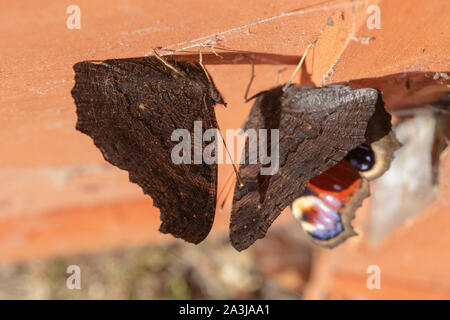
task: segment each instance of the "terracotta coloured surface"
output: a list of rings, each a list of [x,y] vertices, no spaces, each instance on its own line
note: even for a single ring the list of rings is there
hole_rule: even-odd
[[[450,186],[448,177],[450,173],[450,155],[447,151],[442,160],[440,186],[440,191],[438,199],[416,218],[407,221],[403,226],[388,237],[381,243],[375,246],[369,246],[365,238],[365,225],[367,221],[368,209],[370,201],[366,200],[355,221],[356,229],[360,236],[351,239],[334,251],[321,251],[321,258],[316,267],[320,279],[329,279],[324,286],[318,281],[311,286],[315,290],[307,297],[316,299],[326,297],[336,299],[450,299],[450,277],[448,273],[450,266],[450,254],[448,248],[450,239],[448,231],[450,227]],[[366,282],[370,275],[366,271],[371,264],[379,267],[381,271],[381,289],[368,289]]]
[[[449,8],[448,1],[395,1],[280,1],[263,0],[214,2],[210,1],[76,1],[81,10],[81,30],[69,30],[66,26],[66,9],[73,2],[44,0],[37,2],[1,2],[0,7],[0,28],[2,35],[0,58],[0,261],[11,261],[101,249],[169,239],[157,232],[159,213],[135,185],[128,183],[127,174],[107,164],[87,136],[75,131],[75,108],[70,93],[73,83],[72,64],[82,60],[143,56],[156,46],[187,50],[191,60],[196,57],[200,43],[213,44],[219,54],[219,47],[252,52],[246,56],[227,49],[224,60],[205,48],[205,62],[217,85],[228,103],[228,108],[217,107],[217,118],[222,129],[240,127],[251,105],[243,103],[243,97],[250,75],[250,58],[256,65],[256,79],[251,89],[253,93],[286,81],[309,43],[318,41],[308,56],[300,78],[302,83],[327,83],[351,80],[357,86],[363,78],[386,91],[385,99],[389,108],[431,101],[448,87],[449,58],[447,53],[450,31],[444,14]],[[381,7],[381,29],[368,30],[365,23],[368,16],[366,9],[372,3]],[[229,208],[228,204],[211,231],[226,230]],[[232,170],[229,165],[219,168],[219,191]],[[410,77],[414,98],[403,103],[403,97],[412,95],[405,83]],[[398,90],[393,90],[389,82],[398,83]]]

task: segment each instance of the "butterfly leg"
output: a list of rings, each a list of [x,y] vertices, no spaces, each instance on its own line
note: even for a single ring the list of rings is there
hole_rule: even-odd
[[[228,190],[227,190],[223,200],[220,204],[219,206],[219,210],[222,211],[228,199],[229,195],[230,195],[232,190],[233,190],[233,186],[235,185],[235,179],[232,179],[231,182],[232,183],[228,185]],[[227,187],[227,182],[223,187],[222,191],[224,191]],[[233,177],[233,174],[231,174],[231,177]]]
[[[246,103],[261,95],[265,94],[268,91],[262,91],[256,94],[255,94],[249,98],[248,99],[248,94],[251,86],[255,77],[254,66],[253,60],[250,57],[249,59],[251,63],[252,69],[252,71],[251,76],[245,92],[244,97],[244,102]]]
[[[248,98],[248,94],[253,81],[255,77],[254,65],[253,60],[250,59],[251,65],[251,76],[245,92],[244,98],[244,102],[246,103],[253,99],[256,96],[252,96],[251,98]]]
[[[153,53],[157,59],[161,61],[162,63],[175,72],[180,75],[184,77],[186,77],[185,74],[178,70],[173,66],[166,61],[157,53],[155,49],[152,49]]]
[[[287,90],[287,89],[290,85],[302,66],[305,59],[310,49],[314,44],[315,43],[312,43],[308,45],[299,63],[288,81],[283,87],[283,92]]]
[[[217,130],[221,138],[222,142],[229,157],[232,163],[233,168],[237,179],[239,182],[239,186],[241,189],[244,185],[243,181],[235,164],[232,157],[230,152],[226,144],[226,142],[222,134],[222,132],[220,129],[219,125],[217,123]],[[205,116],[205,118],[209,121],[210,117],[208,113],[209,112],[206,102],[205,97],[203,97],[204,105],[205,106],[204,111],[206,111]]]
[[[278,85],[280,81],[280,77],[282,73],[288,69],[288,68],[285,67],[277,71],[276,81],[275,82],[275,86],[279,86]]]

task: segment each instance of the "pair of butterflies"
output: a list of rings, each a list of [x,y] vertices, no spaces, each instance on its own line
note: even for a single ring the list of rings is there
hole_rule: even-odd
[[[105,60],[101,63],[82,62],[75,64],[75,85],[72,92],[77,108],[77,129],[91,137],[107,161],[129,173],[130,181],[138,184],[160,210],[161,225],[160,231],[196,244],[200,242],[208,235],[213,223],[216,207],[217,179],[217,164],[174,164],[171,159],[171,151],[177,142],[171,140],[172,131],[181,128],[194,132],[194,121],[203,121],[202,131],[218,128],[214,108],[215,104],[226,104],[206,70],[198,63],[170,60],[165,63],[156,57],[138,58]],[[347,86],[305,87],[290,85],[285,90],[280,86],[258,94],[249,116],[243,129],[279,129],[279,171],[273,175],[260,175],[263,163],[249,164],[248,138],[243,155],[245,161],[239,168],[239,177],[234,192],[230,228],[231,243],[239,251],[247,248],[258,239],[263,238],[271,224],[286,207],[293,203],[292,209],[312,238],[322,245],[331,247],[353,234],[345,205],[350,205],[351,216],[367,192],[352,192],[359,195],[358,200],[344,199],[342,205],[334,208],[342,222],[329,223],[330,216],[323,215],[321,211],[294,202],[298,198],[312,196],[304,193],[314,189],[314,178],[343,161],[358,163],[361,155],[344,159],[350,151],[363,144],[372,149],[374,143],[393,145],[389,115],[385,112],[380,93],[374,89],[354,90]],[[324,228],[337,229],[326,234],[316,231]],[[374,168],[379,160],[374,149]],[[357,171],[356,177],[365,181]],[[386,152],[392,154],[392,148]]]

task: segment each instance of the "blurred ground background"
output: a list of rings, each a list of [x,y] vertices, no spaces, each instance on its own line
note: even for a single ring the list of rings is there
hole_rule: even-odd
[[[196,246],[179,241],[163,244],[101,253],[48,260],[39,260],[0,268],[0,299],[297,299],[301,298],[310,274],[313,255],[313,248],[299,234],[280,229],[276,231],[264,245],[257,245],[250,250],[240,253],[236,252],[230,245],[227,237],[219,237]],[[66,284],[68,266],[76,264],[81,268],[81,290],[68,290]]]

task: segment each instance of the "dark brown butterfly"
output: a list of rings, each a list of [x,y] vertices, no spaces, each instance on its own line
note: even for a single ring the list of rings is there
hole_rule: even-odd
[[[173,163],[172,152],[177,143],[171,139],[174,130],[183,128],[192,133],[197,120],[203,123],[202,134],[208,129],[218,128],[213,107],[217,103],[225,104],[221,96],[203,65],[173,60],[165,61],[158,57],[140,58],[107,60],[101,63],[81,62],[74,66],[76,83],[72,91],[77,107],[77,129],[90,136],[107,161],[129,172],[130,180],[141,186],[145,193],[151,196],[161,212],[161,231],[194,243],[202,241],[210,231],[214,217],[216,204],[217,164]],[[279,171],[273,175],[260,175],[263,164],[242,164],[239,171],[243,184],[238,180],[234,196],[230,231],[232,244],[238,250],[245,249],[257,239],[263,237],[271,224],[284,208],[301,195],[309,180],[328,169],[343,159],[348,152],[366,141],[367,125],[375,111],[375,107],[380,98],[376,89],[364,89],[354,90],[346,86],[333,86],[318,88],[309,88],[292,85],[285,91],[278,87],[259,94],[244,129],[279,129],[279,141],[268,141],[268,150],[273,143],[279,143]],[[248,158],[248,143],[247,139],[244,158]],[[202,149],[206,148],[206,142],[202,140]]]
[[[199,243],[207,236],[213,223],[216,204],[217,165],[174,164],[171,158],[171,151],[177,143],[170,138],[175,129],[184,128],[193,133],[195,120],[203,121],[202,133],[211,128],[218,128],[214,110],[214,104],[225,104],[221,95],[200,64],[194,63],[171,61],[167,63],[156,57],[106,60],[100,63],[80,62],[75,65],[75,85],[72,92],[77,108],[78,119],[76,128],[92,138],[106,160],[116,166],[129,172],[130,181],[138,184],[146,194],[150,195],[161,213],[161,222],[160,231],[193,243]],[[206,142],[202,141],[202,147],[206,147]]]

